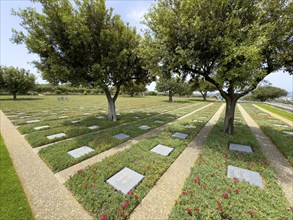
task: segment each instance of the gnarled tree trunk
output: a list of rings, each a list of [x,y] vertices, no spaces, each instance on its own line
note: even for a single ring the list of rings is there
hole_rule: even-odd
[[[204,101],[206,101],[207,93],[207,91],[200,91],[200,92],[202,96]]]
[[[107,98],[108,104],[108,119],[112,121],[117,121],[117,117],[116,112],[115,102],[118,96],[119,91],[118,88],[115,95],[112,99],[111,93],[107,90],[104,90]]]
[[[226,109],[224,123],[224,132],[228,134],[232,135],[234,131],[234,119],[236,104],[238,99],[236,98],[231,98],[228,96],[229,97],[225,97],[226,103]]]
[[[171,90],[169,90],[168,94],[169,98],[169,102],[173,102],[173,94]]]
[[[14,100],[18,99],[16,97],[16,93],[13,93],[13,100]]]

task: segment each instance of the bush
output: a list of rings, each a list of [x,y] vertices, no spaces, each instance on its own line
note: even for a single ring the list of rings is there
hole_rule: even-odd
[[[62,94],[62,91],[59,89],[57,89],[53,92],[58,95]]]
[[[153,91],[149,91],[148,93],[147,91],[147,95],[152,96],[157,96],[157,92]]]

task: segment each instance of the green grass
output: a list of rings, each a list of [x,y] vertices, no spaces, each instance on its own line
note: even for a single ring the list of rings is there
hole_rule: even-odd
[[[286,134],[282,132],[284,131],[288,131],[293,132],[293,128],[291,127],[287,124],[267,114],[268,115],[263,115],[263,111],[260,110],[253,106],[249,104],[242,104],[242,105],[249,114],[256,122],[260,127],[261,129],[271,140],[288,160],[291,164],[292,166],[293,164],[293,139],[292,135]],[[273,125],[275,124],[279,124],[283,126],[288,126],[286,127],[277,127]]]
[[[0,134],[0,168],[1,172],[0,179],[0,199],[1,197],[0,219],[11,220],[18,219],[27,220],[34,219],[33,215],[17,175],[15,171],[9,155],[3,140],[2,136]]]
[[[256,105],[267,110],[278,115],[287,119],[291,121],[293,121],[293,113],[286,111],[270,106],[269,106],[265,104],[258,104]]]
[[[193,105],[189,107],[182,109],[175,110],[171,113],[156,116],[149,118],[130,124],[123,125],[114,127],[94,133],[75,138],[64,142],[58,143],[52,145],[42,149],[39,153],[40,156],[53,171],[56,172],[60,171],[79,162],[111,148],[119,144],[153,129],[171,121],[177,118],[195,110],[203,106],[207,105],[207,103],[201,103],[195,106]],[[96,151],[76,159],[67,154],[68,151],[72,150],[85,145],[90,147]],[[131,136],[127,139],[121,140],[111,137],[119,133],[124,133]],[[146,131],[137,128],[142,125],[146,125],[152,128]],[[160,120],[165,123],[155,123],[156,120]]]
[[[185,183],[182,193],[176,203],[169,217],[171,219],[241,219],[245,220],[254,219],[292,219],[293,216],[288,203],[280,187],[277,182],[275,174],[264,157],[257,141],[254,135],[246,124],[237,123],[235,127],[235,132],[233,136],[227,135],[222,132],[223,126],[223,115],[218,123],[214,126],[208,138],[200,157],[197,161]],[[264,184],[265,188],[261,189],[257,186],[244,182],[227,178],[227,165],[231,165],[255,171],[260,173]],[[237,153],[228,150],[228,146],[229,142],[250,145],[254,149],[252,154]],[[227,193],[228,197],[222,196]]]
[[[179,121],[164,129],[162,133],[155,137],[146,139],[134,145],[130,148],[109,157],[100,162],[89,167],[70,178],[65,184],[73,193],[77,199],[95,218],[100,219],[105,213],[108,219],[125,219],[138,204],[141,199],[148,193],[162,175],[196,135],[204,125],[215,112],[221,104],[217,103],[189,116],[181,121]],[[114,190],[106,181],[106,180],[125,167],[128,167],[145,176],[142,182],[134,189],[133,194],[125,195]],[[163,157],[149,151],[158,144],[162,144],[173,147],[174,151],[167,157]],[[174,139],[170,136],[175,132],[181,132],[189,134],[188,138],[184,140]],[[208,116],[204,119],[200,119],[203,123],[193,122],[194,119],[198,119],[198,116]],[[188,129],[184,126],[189,124],[192,125],[197,125],[197,129]],[[123,211],[124,217],[121,216]]]

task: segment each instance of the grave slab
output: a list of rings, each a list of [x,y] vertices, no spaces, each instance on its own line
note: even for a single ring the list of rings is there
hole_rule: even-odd
[[[155,123],[164,123],[164,121],[158,120],[156,120]]]
[[[64,133],[59,133],[57,134],[47,136],[48,139],[53,139],[63,137],[67,135]]]
[[[18,113],[18,115],[24,115],[25,113],[26,112],[22,112]]]
[[[264,186],[262,182],[260,174],[257,172],[256,172],[241,168],[229,165],[228,164],[228,169],[227,174],[228,178],[237,178],[240,180],[245,181],[253,185],[256,185],[260,187],[260,188],[264,188]]]
[[[229,145],[229,150],[237,151],[242,152],[248,153],[252,153],[252,149],[251,146],[244,145],[231,143]]]
[[[200,120],[193,120],[193,122],[198,122],[202,123],[204,121]]]
[[[83,146],[81,147],[67,152],[68,154],[75,158],[78,158],[87,154],[94,151],[95,150],[87,146]]]
[[[141,117],[135,116],[132,118],[139,119]]]
[[[68,116],[59,116],[61,117],[57,117],[60,119],[68,118]]]
[[[36,123],[41,121],[39,120],[29,120],[31,121],[26,121],[26,123]]]
[[[96,118],[100,119],[104,119],[106,117],[102,116],[97,116]]]
[[[172,135],[173,138],[186,139],[186,138],[188,135],[189,134],[179,133],[181,132],[177,132]]]
[[[281,131],[286,134],[293,135],[293,132],[287,131]]]
[[[173,119],[176,118],[172,116],[168,116],[168,117],[165,118]]]
[[[83,113],[83,115],[90,115],[90,113]]]
[[[20,117],[18,118],[20,119],[31,118],[31,116],[22,116]]]
[[[203,119],[208,117],[205,116],[198,116],[198,118],[202,118]]]
[[[44,126],[35,127],[34,130],[39,130],[51,127],[48,125],[46,125]]]
[[[145,125],[141,125],[143,126],[138,127],[143,130],[147,130],[151,128],[150,127]]]
[[[122,140],[127,138],[131,136],[128,135],[123,133],[120,133],[113,136],[113,137],[117,139]]]
[[[126,194],[139,184],[139,183],[144,177],[144,176],[126,167],[120,171],[106,181],[108,183],[112,186],[117,190],[123,192],[121,193]]]
[[[153,152],[163,156],[167,156],[175,149],[164,145],[159,144],[152,149],[150,150]]]
[[[198,126],[189,125],[186,125],[185,128],[194,129]]]
[[[91,126],[87,127],[92,130],[100,128],[100,126],[96,125]]]
[[[150,116],[153,115],[149,113],[145,115]]]
[[[274,126],[279,127],[289,127],[287,125],[277,124],[273,124]]]
[[[73,123],[73,124],[82,122],[79,120],[75,120],[71,122]]]

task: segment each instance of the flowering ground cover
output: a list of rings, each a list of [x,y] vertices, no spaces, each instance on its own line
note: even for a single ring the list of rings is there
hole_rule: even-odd
[[[293,219],[292,210],[280,187],[277,183],[276,177],[272,169],[268,164],[262,153],[259,145],[254,135],[246,124],[243,123],[243,119],[237,110],[237,114],[241,119],[242,123],[238,122],[235,127],[235,132],[233,136],[227,135],[222,132],[223,128],[223,115],[211,131],[201,155],[192,169],[190,175],[187,179],[184,187],[180,196],[176,202],[169,217],[171,219],[220,219],[218,220],[228,219]],[[233,179],[227,178],[227,165],[231,165],[254,171],[259,172],[265,187],[262,189],[257,186],[238,180],[237,178]],[[249,154],[239,153],[227,150],[230,142],[253,146],[253,153]]]
[[[293,166],[293,135],[287,134],[283,132],[286,131],[293,132],[293,127],[291,127],[287,124],[269,115],[264,115],[262,111],[253,106],[249,104],[242,104],[242,105],[249,114],[256,122],[260,127],[262,131],[266,134],[288,160]],[[282,125],[280,126],[274,126],[276,125]]]
[[[158,136],[141,141],[130,148],[107,158],[100,162],[88,167],[84,170],[80,170],[66,182],[66,186],[70,189],[77,199],[84,207],[88,211],[97,219],[126,219],[134,208],[138,205],[140,201],[151,189],[168,168],[205,124],[219,108],[220,103],[216,103],[179,121],[166,128]],[[127,167],[143,175],[144,179],[133,191],[125,195],[115,190],[105,181],[125,167]],[[168,157],[161,156],[149,151],[158,144],[161,144],[175,148]],[[185,139],[174,139],[170,136],[176,132],[181,132],[190,135]],[[199,119],[203,122],[194,122],[194,119],[198,119],[198,115],[208,117]],[[185,127],[187,125],[196,125],[196,129],[189,129]]]
[[[127,124],[119,126],[113,127],[93,133],[79,137],[63,142],[57,143],[47,147],[40,150],[39,155],[54,172],[60,171],[66,168],[79,162],[111,148],[119,144],[144,133],[157,127],[174,120],[174,119],[182,116],[204,106],[209,104],[207,103],[198,103],[196,106],[194,105],[182,109],[178,109],[168,113],[141,120],[131,124]],[[95,150],[91,153],[83,156],[79,158],[74,158],[67,154],[68,151],[81,147],[82,146],[88,146]],[[130,136],[130,137],[126,139],[120,140],[112,137],[119,133],[124,133]],[[150,129],[146,131],[137,128],[143,125],[146,125],[150,127]],[[155,120],[163,121],[163,123],[156,123]]]
[[[257,104],[257,106],[258,106],[265,109],[269,111],[285,118],[291,121],[293,121],[293,113],[291,112],[287,112],[289,111],[282,110],[278,108],[274,107],[264,104]]]

